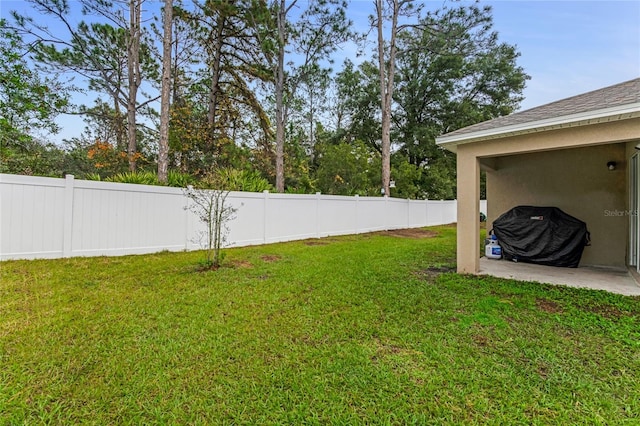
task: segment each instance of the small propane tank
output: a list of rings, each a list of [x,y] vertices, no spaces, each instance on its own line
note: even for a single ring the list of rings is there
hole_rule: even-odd
[[[502,249],[498,242],[496,235],[492,234],[491,238],[485,246],[485,256],[490,259],[502,259]]]

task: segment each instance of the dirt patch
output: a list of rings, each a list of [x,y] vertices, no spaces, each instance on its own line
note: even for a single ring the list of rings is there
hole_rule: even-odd
[[[548,313],[562,313],[563,311],[562,307],[557,303],[553,301],[545,299],[540,298],[535,301],[537,307],[541,310]]]
[[[371,357],[371,360],[375,362],[380,358],[386,357],[392,355],[406,356],[410,357],[423,355],[424,354],[420,351],[412,349],[400,347],[392,344],[388,344],[381,342],[378,338],[374,338],[373,341],[376,347],[376,354]]]
[[[434,266],[423,270],[416,272],[416,275],[428,281],[433,281],[440,275],[444,273],[456,272],[456,266]]]
[[[439,234],[435,231],[418,228],[413,228],[411,229],[402,229],[378,232],[377,234],[381,235],[397,237],[406,238],[420,239],[425,238],[433,238]]]
[[[197,266],[196,271],[200,273],[203,273],[213,271],[217,271],[220,267],[221,266],[207,265],[203,265],[205,264]]]
[[[322,246],[330,244],[328,243],[330,242],[319,240],[306,240],[302,242],[308,246]]]
[[[277,255],[264,255],[260,257],[263,261],[269,263],[279,261],[281,258],[281,256]]]
[[[538,367],[537,370],[538,375],[543,379],[547,379],[547,378],[549,374],[549,369],[548,367],[543,365]]]
[[[625,312],[614,306],[608,305],[590,305],[592,304],[581,307],[584,309],[592,313],[594,313],[608,319],[619,319],[623,317],[632,316],[631,314]]]
[[[484,335],[477,334],[472,336],[472,339],[476,345],[483,347],[487,347],[489,344],[489,338],[485,335]]]
[[[455,272],[457,267],[453,266],[433,266],[435,267],[430,267],[424,270],[424,272],[432,274],[440,274],[444,273]]]
[[[233,268],[245,269],[252,268],[253,268],[253,264],[250,262],[246,260],[235,260],[231,262],[230,263]]]

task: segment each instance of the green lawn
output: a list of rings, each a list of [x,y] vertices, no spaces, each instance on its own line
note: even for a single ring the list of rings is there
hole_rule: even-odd
[[[205,273],[196,270],[203,253],[167,253],[130,257],[4,262],[0,264],[0,424],[438,424],[640,424],[640,299],[593,291],[454,274],[455,228],[438,227],[433,238],[410,238],[379,233],[227,250],[223,268]]]

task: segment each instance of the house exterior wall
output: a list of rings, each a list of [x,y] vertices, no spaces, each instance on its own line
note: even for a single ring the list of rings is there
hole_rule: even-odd
[[[503,213],[518,205],[549,206],[557,207],[586,223],[592,239],[592,245],[584,250],[581,265],[625,266],[628,233],[627,199],[626,143],[613,144],[507,156],[495,158],[495,170],[487,172],[488,226]],[[616,169],[612,171],[607,168],[607,161],[616,161]]]
[[[584,263],[624,265],[628,238],[625,234],[629,220],[603,216],[605,210],[627,206],[626,176],[627,152],[630,141],[640,141],[640,118],[630,118],[614,121],[608,121],[584,125],[498,138],[463,144],[456,146],[458,162],[458,273],[477,273],[479,269],[479,241],[476,236],[480,231],[476,213],[477,195],[476,184],[477,164],[488,166],[489,172],[499,170],[499,161],[501,157],[514,155],[540,153],[548,151],[551,155],[558,150],[624,143],[624,148],[610,146],[603,151],[593,151],[618,156],[620,169],[607,175],[606,162],[612,160],[596,156],[586,151],[586,159],[593,168],[580,167],[571,174],[573,181],[580,181],[583,189],[589,184],[596,185],[594,190],[589,189],[589,196],[580,198],[576,195],[575,204],[564,210],[586,221],[598,246],[590,247],[583,258]],[[557,179],[564,179],[565,169],[576,166],[566,161],[584,161],[580,157],[574,158],[565,157],[566,162],[547,159],[543,155],[537,174],[554,174]],[[488,175],[487,192],[490,220],[494,219],[501,207],[492,207],[492,180]],[[543,180],[542,192],[537,199],[541,202],[550,199],[551,183],[559,180]],[[585,207],[576,204],[585,199],[594,206],[586,217],[574,211]],[[604,254],[610,247],[615,247],[612,254]],[[604,197],[604,201],[595,201],[596,197]],[[564,185],[566,194],[570,185]],[[598,179],[603,179],[603,172],[606,185]],[[607,192],[613,188],[613,196]],[[533,190],[534,186],[530,184],[529,189]]]

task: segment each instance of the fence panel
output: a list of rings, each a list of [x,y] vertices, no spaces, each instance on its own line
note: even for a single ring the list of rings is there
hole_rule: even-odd
[[[139,185],[99,182],[77,181],[74,193],[72,255],[113,255],[143,253],[164,250],[185,250],[185,239],[186,227],[184,207],[185,201],[182,191],[176,188],[154,187]]]
[[[318,237],[323,237],[333,235],[339,235],[354,234],[358,232],[358,219],[359,197],[318,196]]]
[[[189,202],[181,189],[176,188],[75,180],[72,175],[62,179],[22,176],[0,174],[0,260],[23,258],[54,258],[75,256],[115,255],[149,253],[165,250],[189,250],[202,248],[196,234],[206,228],[194,214],[184,208]],[[236,210],[235,217],[229,224],[228,245],[238,246],[393,229],[428,226],[456,222],[457,201],[406,200],[378,197],[361,197],[231,192],[227,200]],[[486,202],[480,205],[482,211],[486,212]]]
[[[317,237],[316,227],[317,219],[317,200],[315,195],[279,194],[269,194],[267,208],[265,213],[266,217],[266,237],[264,241],[268,243]]]
[[[60,179],[5,175],[0,175],[0,254],[10,254],[18,258],[53,258],[62,257],[64,241],[65,181]]]
[[[358,207],[358,226],[359,232],[370,232],[383,230],[387,229],[386,223],[387,219],[387,203],[388,199],[384,198],[379,198],[361,197]]]
[[[408,207],[409,205],[408,200],[400,199],[388,198],[386,205],[386,216],[385,229],[396,229],[409,228],[409,212]]]
[[[232,207],[236,208],[233,221],[229,223],[229,227],[228,244],[234,246],[241,246],[262,244],[266,242],[266,224],[265,207],[269,193],[257,193],[231,192],[227,199]]]
[[[422,200],[408,200],[408,228],[411,228],[423,226],[427,223],[426,218],[427,211],[426,202]]]

